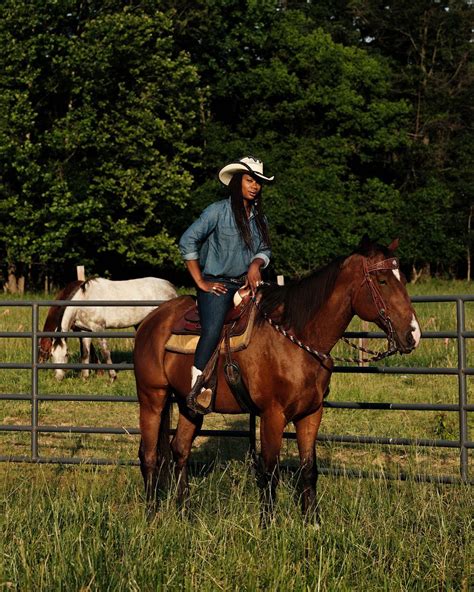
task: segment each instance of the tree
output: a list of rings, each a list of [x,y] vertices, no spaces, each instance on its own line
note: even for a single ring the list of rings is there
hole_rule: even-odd
[[[382,61],[368,56],[363,50],[334,43],[303,10],[276,11],[274,1],[240,2],[233,0],[198,2],[196,8],[177,10],[174,18],[177,42],[188,49],[201,74],[202,82],[210,87],[208,113],[204,120],[205,164],[194,194],[195,212],[220,195],[215,172],[227,161],[250,153],[263,158],[267,167],[278,178],[274,188],[265,189],[267,208],[274,240],[274,263],[279,272],[288,274],[302,273],[354,247],[366,229],[385,241],[394,237],[395,216],[399,202],[399,192],[392,186],[394,154],[405,146],[407,138],[403,128],[410,108],[405,101],[388,99],[390,71]]]
[[[108,270],[141,262],[156,266],[176,264],[180,259],[171,227],[175,213],[185,207],[192,181],[192,170],[200,156],[195,136],[199,105],[198,75],[188,57],[174,47],[170,18],[153,8],[153,3],[92,2],[84,3],[31,0],[24,3],[8,0],[2,4],[0,27],[0,70],[4,73],[0,81],[0,159],[1,167],[0,252],[10,268],[40,264],[51,273],[64,276],[63,267],[77,262],[86,263],[89,272]]]
[[[398,163],[399,177],[398,183],[404,198],[404,207],[401,213],[402,230],[405,236],[403,243],[412,245],[406,253],[415,266],[433,265],[440,270],[456,270],[456,266],[469,250],[468,222],[474,200],[472,176],[473,139],[472,132],[474,82],[472,32],[474,24],[474,6],[464,0],[403,0],[380,2],[376,0],[352,0],[350,4],[355,25],[360,32],[360,43],[373,53],[385,57],[389,62],[393,72],[392,91],[393,96],[406,98],[413,107],[409,124],[410,146]],[[425,229],[423,236],[415,239],[411,235],[413,226],[419,227],[420,222]]]

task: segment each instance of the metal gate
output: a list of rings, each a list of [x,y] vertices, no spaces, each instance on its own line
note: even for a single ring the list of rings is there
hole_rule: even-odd
[[[458,414],[459,436],[458,440],[434,439],[417,439],[363,436],[325,435],[318,436],[319,441],[355,444],[373,444],[454,448],[459,450],[460,477],[404,474],[370,473],[358,470],[321,469],[320,473],[339,474],[347,476],[382,476],[389,479],[413,479],[446,483],[463,482],[474,483],[468,474],[468,453],[474,446],[468,435],[468,413],[474,411],[474,404],[468,404],[467,377],[474,374],[474,368],[467,366],[466,340],[474,337],[474,331],[467,331],[465,325],[465,302],[474,302],[474,295],[457,295],[453,296],[440,296],[412,297],[414,303],[441,302],[456,302],[456,331],[424,332],[421,339],[450,338],[457,340],[457,367],[398,367],[384,366],[354,367],[336,366],[333,372],[346,373],[420,375],[453,375],[457,377],[458,387],[458,400],[456,404],[346,402],[324,402],[325,408],[374,410],[444,411]],[[49,300],[37,301],[0,301],[0,307],[30,307],[32,331],[20,332],[0,332],[0,338],[23,338],[31,340],[31,363],[0,363],[0,370],[31,370],[31,389],[29,394],[8,393],[0,394],[0,400],[29,401],[31,405],[31,420],[29,425],[0,425],[0,432],[26,432],[30,433],[31,449],[29,456],[0,455],[0,461],[40,463],[89,464],[101,465],[110,464],[138,464],[135,460],[123,461],[99,458],[49,457],[41,455],[38,448],[38,434],[43,433],[127,434],[140,434],[136,427],[125,428],[121,427],[54,426],[42,425],[38,420],[38,405],[40,401],[136,402],[136,396],[125,397],[94,395],[56,395],[40,394],[38,386],[38,373],[43,370],[85,368],[82,364],[38,364],[38,340],[42,337],[78,337],[78,332],[43,332],[38,329],[40,307],[71,305],[70,301]],[[201,430],[200,436],[223,436],[248,438],[251,449],[256,450],[256,417],[249,416],[249,430]],[[81,302],[81,306],[156,306],[160,301],[97,301]],[[87,333],[87,337],[122,338],[134,338],[134,332],[105,332]],[[133,364],[99,364],[88,364],[89,369],[106,369],[133,370]],[[384,338],[384,334],[380,332],[346,332],[345,336],[351,338]],[[295,439],[295,433],[285,433],[284,438]]]

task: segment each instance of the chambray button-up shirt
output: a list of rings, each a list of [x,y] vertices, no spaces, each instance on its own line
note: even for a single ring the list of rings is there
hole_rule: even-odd
[[[269,263],[271,252],[269,246],[264,243],[258,231],[254,214],[251,213],[249,220],[252,243],[252,249],[248,249],[241,237],[233,215],[230,197],[229,199],[216,202],[207,207],[196,221],[185,231],[180,240],[179,247],[181,254],[185,260],[199,260],[202,272],[207,275],[222,277],[238,277],[246,273],[251,262],[257,258],[263,259],[265,268]]]

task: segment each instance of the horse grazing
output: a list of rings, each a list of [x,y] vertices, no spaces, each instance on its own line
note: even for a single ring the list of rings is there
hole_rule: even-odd
[[[49,309],[43,331],[58,331],[62,332],[75,331],[102,331],[106,329],[136,327],[157,306],[53,306]],[[67,285],[55,299],[68,299],[75,303],[105,300],[117,301],[124,300],[167,300],[177,297],[177,292],[173,285],[167,280],[151,277],[122,281],[113,281],[102,278],[95,278],[84,281],[74,281]],[[51,356],[53,364],[66,363],[68,358],[67,338],[52,338],[43,337],[40,342],[40,361],[45,361]],[[81,336],[81,363],[88,364],[93,350],[90,337]],[[111,355],[106,339],[100,337],[99,345],[107,365],[112,363]],[[60,381],[65,375],[65,370],[55,369],[55,377]],[[116,378],[117,373],[112,368],[109,372],[112,381]],[[89,369],[82,369],[82,375],[85,379],[89,376]]]
[[[261,454],[256,466],[262,506],[262,519],[265,523],[272,515],[278,479],[278,462],[284,428],[290,422],[294,422],[299,452],[302,487],[302,508],[306,517],[317,522],[316,497],[317,470],[315,444],[322,416],[324,396],[327,392],[333,364],[329,354],[344,332],[354,315],[376,324],[386,333],[398,352],[409,354],[419,343],[422,334],[394,254],[398,241],[385,248],[364,238],[356,251],[346,258],[339,258],[305,278],[283,286],[270,286],[260,289],[258,309],[263,314],[254,326],[247,348],[233,355],[240,366],[243,380],[260,414]],[[135,339],[134,366],[140,410],[141,439],[139,457],[148,501],[153,505],[157,502],[159,490],[166,485],[171,474],[170,459],[174,460],[178,500],[181,504],[188,498],[187,463],[193,441],[202,426],[202,416],[196,416],[186,407],[185,398],[189,391],[193,356],[165,351],[165,345],[176,322],[193,303],[189,297],[183,296],[166,303],[147,317],[139,328]],[[217,368],[217,387],[214,410],[226,414],[238,414],[243,412],[230,390],[224,376],[224,360],[221,354]],[[176,394],[179,410],[177,430],[171,442],[169,437],[170,391]],[[287,332],[320,354],[309,353],[276,330],[264,318],[271,313]]]
[[[51,332],[56,331],[60,327],[65,308],[64,306],[50,306],[43,328],[43,332]],[[99,361],[90,337],[79,337],[81,358],[81,363],[95,363]],[[51,350],[53,343],[53,339],[49,337],[41,337],[38,358],[38,362],[41,363],[48,361],[51,355]],[[75,292],[79,289],[84,282],[80,280],[76,280],[71,282],[56,295],[55,300],[69,300]],[[81,331],[73,325],[72,331]]]

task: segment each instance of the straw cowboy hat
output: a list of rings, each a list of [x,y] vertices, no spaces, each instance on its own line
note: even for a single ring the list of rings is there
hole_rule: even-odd
[[[265,183],[270,183],[274,180],[274,176],[270,177],[265,177],[263,174],[263,162],[256,158],[251,156],[247,157],[244,157],[223,167],[219,173],[219,178],[222,183],[227,186],[235,173],[246,173],[253,177],[258,182],[262,184]]]

